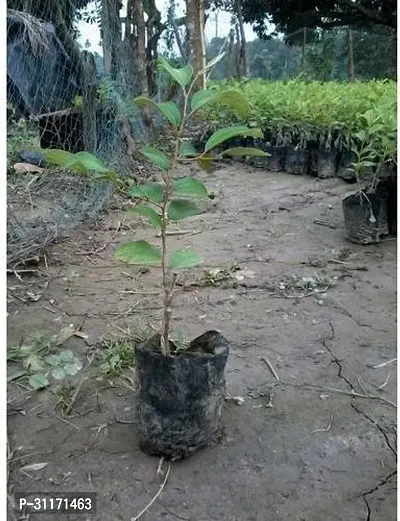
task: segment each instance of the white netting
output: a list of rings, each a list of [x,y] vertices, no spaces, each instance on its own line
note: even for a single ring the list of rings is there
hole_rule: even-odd
[[[110,199],[113,191],[109,183],[87,184],[83,178],[52,168],[47,168],[35,147],[63,149],[72,152],[89,149],[122,175],[131,175],[134,164],[128,151],[132,138],[141,139],[145,138],[145,130],[130,101],[135,94],[136,85],[124,79],[101,76],[98,55],[94,61],[91,54],[79,48],[73,38],[73,25],[67,26],[65,12],[61,24],[57,22],[58,8],[52,0],[34,2],[11,2],[26,11],[7,10],[7,82],[8,120],[8,263],[13,264],[26,260],[61,234],[88,218],[95,216]],[[22,162],[39,167],[35,171],[22,173],[13,165]],[[87,110],[91,111],[91,122],[87,123]]]

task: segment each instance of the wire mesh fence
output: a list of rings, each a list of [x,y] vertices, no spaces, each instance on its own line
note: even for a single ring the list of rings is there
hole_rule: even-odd
[[[14,264],[25,260],[36,253],[59,236],[88,218],[94,217],[109,201],[113,191],[109,183],[88,184],[84,178],[79,178],[74,174],[52,168],[44,163],[39,148],[60,148],[74,153],[83,150],[88,150],[96,154],[110,167],[118,171],[122,176],[131,174],[133,165],[129,150],[133,139],[144,140],[147,131],[130,103],[135,86],[110,78],[101,78],[92,54],[80,50],[79,67],[73,54],[67,47],[71,34],[63,42],[53,23],[44,20],[52,20],[51,10],[55,7],[51,0],[41,3],[40,19],[23,11],[7,10],[7,51],[8,149],[7,154],[9,171],[8,180],[8,218],[7,222],[8,262]],[[27,163],[33,168],[23,169],[23,173],[13,166],[21,162]]]

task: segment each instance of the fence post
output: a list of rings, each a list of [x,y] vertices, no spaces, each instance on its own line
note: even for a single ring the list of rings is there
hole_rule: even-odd
[[[93,54],[85,51],[83,52],[84,66],[84,79],[82,107],[83,125],[83,141],[85,150],[91,153],[96,153],[97,145],[96,111],[96,102],[97,86],[96,67]]]

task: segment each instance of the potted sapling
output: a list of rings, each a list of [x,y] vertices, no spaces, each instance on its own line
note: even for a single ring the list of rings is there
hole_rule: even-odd
[[[383,178],[383,167],[395,157],[396,149],[396,126],[395,113],[391,114],[390,108],[377,117],[374,111],[368,111],[360,117],[365,127],[354,135],[352,150],[355,158],[352,164],[358,186],[358,192],[347,197],[342,202],[345,226],[349,240],[364,244],[368,244],[380,242],[381,238],[389,233],[389,226],[388,205],[389,197],[393,198],[396,185]],[[394,220],[391,215],[390,221]]]
[[[170,338],[173,297],[178,269],[196,266],[203,261],[192,249],[180,249],[169,252],[167,230],[169,223],[201,213],[192,199],[209,196],[207,190],[201,181],[191,176],[176,179],[176,168],[179,161],[197,162],[200,167],[207,168],[213,157],[213,151],[225,141],[238,136],[262,137],[262,130],[243,126],[234,126],[217,130],[209,137],[202,153],[197,154],[193,146],[183,140],[185,125],[189,118],[203,107],[218,102],[227,104],[243,116],[250,110],[244,97],[236,91],[222,91],[200,90],[193,92],[199,76],[193,76],[192,67],[174,68],[164,60],[159,60],[159,69],[167,73],[181,90],[183,100],[181,111],[174,102],[154,103],[151,99],[143,97],[136,98],[135,103],[140,107],[149,107],[161,112],[173,130],[174,138],[173,152],[169,156],[163,151],[148,145],[140,150],[141,154],[160,169],[161,182],[133,186],[128,193],[142,202],[131,210],[148,219],[151,225],[160,230],[161,243],[159,247],[141,240],[129,242],[119,246],[115,253],[117,260],[131,264],[159,265],[162,269],[163,317],[160,333],[135,348],[135,363],[138,384],[137,405],[137,419],[142,449],[149,454],[176,459],[187,457],[200,447],[209,444],[219,429],[225,394],[225,381],[224,372],[229,352],[229,341],[217,331],[208,331],[191,341],[186,349],[179,349]],[[263,155],[263,151],[253,148],[237,147],[223,151],[220,155],[240,156]],[[215,60],[206,68],[213,67]]]
[[[362,140],[361,145],[352,147],[352,151],[355,157],[355,159],[352,165],[358,186],[357,192],[348,196],[342,201],[342,205],[347,238],[353,242],[364,244],[370,244],[380,242],[381,236],[388,234],[387,201],[384,192],[379,189],[376,184],[376,176],[372,175],[372,180],[368,183],[364,185],[362,184],[365,174],[369,172],[372,167],[376,166],[374,152],[370,145]],[[364,136],[364,131],[360,131],[357,136]]]
[[[333,139],[334,129],[330,128],[329,127],[320,140],[320,145],[317,154],[317,174],[319,178],[324,179],[331,178],[335,177],[336,173],[337,153],[336,149],[333,143]]]
[[[171,338],[172,305],[178,270],[193,267],[202,263],[202,259],[191,249],[184,248],[170,251],[167,231],[169,224],[201,213],[194,199],[210,196],[201,180],[189,175],[182,178],[176,178],[176,168],[179,162],[196,163],[206,170],[212,160],[224,156],[262,156],[267,154],[256,148],[236,147],[225,150],[216,156],[214,152],[221,144],[235,137],[246,137],[261,138],[263,134],[261,129],[244,126],[233,126],[216,130],[208,139],[201,153],[197,153],[194,147],[183,139],[186,121],[201,109],[213,103],[223,103],[229,105],[241,116],[249,114],[249,105],[238,91],[194,90],[199,75],[193,75],[192,67],[175,68],[161,58],[158,69],[168,74],[181,90],[183,100],[181,109],[172,101],[156,103],[152,99],[141,96],[135,99],[135,105],[139,108],[153,109],[160,112],[171,128],[174,136],[173,151],[169,155],[163,150],[150,146],[142,147],[140,154],[159,168],[160,174],[159,182],[136,184],[129,188],[128,192],[134,203],[129,210],[147,219],[150,224],[160,232],[160,245],[155,245],[143,240],[129,241],[117,247],[115,257],[119,262],[135,265],[145,265],[160,268],[162,277],[163,315],[159,333],[141,344],[135,346],[135,365],[138,387],[136,399],[137,409],[137,422],[142,450],[151,455],[163,456],[173,460],[185,458],[201,447],[210,443],[219,429],[225,394],[225,378],[224,374],[229,352],[229,342],[219,331],[208,331],[191,341],[186,348],[176,345]],[[116,175],[111,173],[92,155],[85,152],[68,156],[68,167],[72,168],[76,163],[80,172],[96,172],[96,178],[109,178],[116,183]],[[219,60],[221,56],[208,64],[206,71]],[[72,156],[79,156],[79,161],[74,161]]]

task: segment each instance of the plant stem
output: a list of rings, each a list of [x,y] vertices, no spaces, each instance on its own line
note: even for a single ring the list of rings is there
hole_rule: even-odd
[[[172,312],[171,306],[173,293],[177,277],[176,273],[173,273],[170,285],[168,278],[167,255],[166,234],[168,222],[167,209],[171,192],[172,177],[170,173],[174,171],[178,161],[180,140],[183,133],[186,116],[188,103],[188,93],[184,90],[184,105],[181,123],[177,132],[174,153],[167,172],[162,176],[165,184],[164,193],[164,198],[162,206],[161,234],[162,276],[162,280],[164,291],[164,310],[161,340],[161,350],[163,355],[167,356],[171,356],[169,340],[170,325]]]
[[[162,280],[164,291],[164,315],[161,342],[161,348],[163,355],[170,356],[169,333],[171,310],[171,295],[168,286],[168,272],[166,264],[166,257],[167,255],[166,240],[167,217],[166,213],[169,196],[169,188],[170,180],[169,176],[165,179],[166,186],[165,187],[165,195],[162,210],[162,225],[161,230],[162,252]]]

